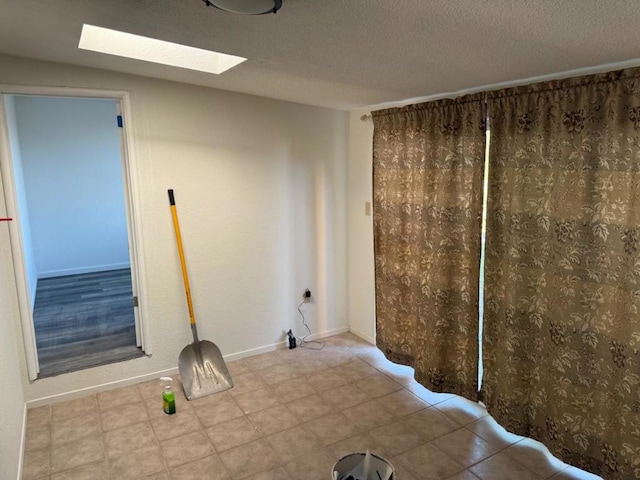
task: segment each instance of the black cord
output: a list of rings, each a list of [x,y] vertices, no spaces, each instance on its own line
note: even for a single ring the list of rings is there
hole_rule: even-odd
[[[324,347],[326,343],[314,340],[306,341],[306,338],[311,335],[311,331],[306,321],[303,313],[300,308],[305,302],[305,299],[298,305],[297,309],[300,314],[302,318],[302,321],[308,332],[308,333],[301,338],[299,338],[300,347],[304,348],[308,348],[312,350],[320,350]],[[304,344],[317,344],[321,347],[312,347]]]

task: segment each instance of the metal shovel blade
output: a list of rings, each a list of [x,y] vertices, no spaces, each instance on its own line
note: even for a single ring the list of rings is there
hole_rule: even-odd
[[[185,394],[188,400],[192,400],[233,388],[233,382],[220,351],[214,343],[204,340],[200,340],[186,346],[179,355],[179,369]]]

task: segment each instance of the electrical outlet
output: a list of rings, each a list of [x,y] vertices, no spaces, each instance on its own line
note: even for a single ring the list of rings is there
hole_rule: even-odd
[[[307,288],[304,293],[303,295],[304,301],[305,303],[310,302],[311,298],[311,291]]]

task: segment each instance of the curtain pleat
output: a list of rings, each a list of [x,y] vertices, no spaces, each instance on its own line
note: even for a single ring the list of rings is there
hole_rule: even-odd
[[[640,478],[640,236],[640,70],[627,70],[613,73],[545,83],[488,93],[491,130],[485,275],[483,399],[491,415],[507,430],[542,441],[560,459],[609,479]]]
[[[454,393],[470,399],[477,399],[478,337],[478,296],[483,170],[485,148],[484,103],[481,96],[469,96],[458,99],[374,112],[373,184],[377,345],[391,361],[414,367],[416,380],[433,391]]]

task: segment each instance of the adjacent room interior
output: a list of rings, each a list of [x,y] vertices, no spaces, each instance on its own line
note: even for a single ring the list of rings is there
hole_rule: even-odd
[[[637,307],[640,216],[636,213],[640,148],[640,12],[634,2],[491,2],[369,2],[257,0],[251,13],[226,1],[165,2],[5,0],[0,7],[0,377],[6,394],[0,424],[0,480],[141,479],[289,480],[330,478],[341,457],[370,450],[395,468],[392,480],[640,479],[639,363],[640,320]],[[199,381],[228,373],[234,387],[187,400]],[[171,378],[175,414],[167,411],[161,377]],[[184,351],[191,345],[196,353],[184,370]],[[179,246],[173,208],[179,212]],[[196,349],[196,330],[206,355]]]
[[[23,253],[40,370],[39,378],[128,359],[143,355],[137,342],[124,184],[126,163],[122,159],[116,100],[7,95],[3,101],[8,108],[8,128],[11,132],[10,145],[21,226]]]

